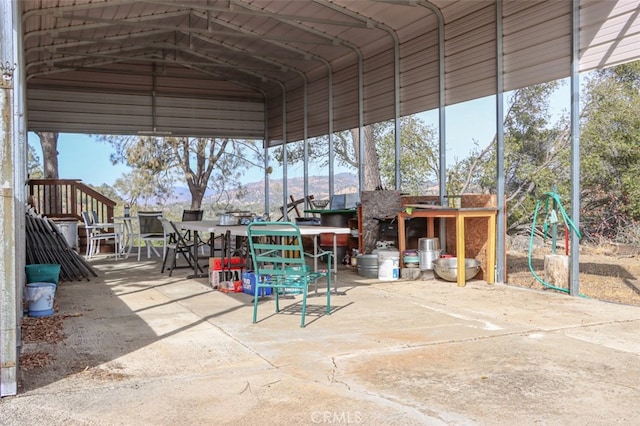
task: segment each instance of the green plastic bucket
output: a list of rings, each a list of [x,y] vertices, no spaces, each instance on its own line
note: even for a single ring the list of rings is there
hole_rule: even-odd
[[[36,283],[41,282],[58,284],[59,280],[59,276],[61,267],[59,264],[31,264],[25,266],[25,268],[27,279],[27,283]]]

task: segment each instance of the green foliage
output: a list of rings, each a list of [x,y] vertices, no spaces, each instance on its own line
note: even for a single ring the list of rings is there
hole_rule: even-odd
[[[428,126],[416,116],[401,117],[401,158],[400,165],[403,191],[414,194],[423,194],[428,186],[438,176],[438,149],[435,129]],[[382,181],[386,187],[395,187],[395,131],[394,120],[371,125],[372,133],[377,153]],[[351,131],[344,131],[335,133],[333,140],[336,165],[359,169],[358,148]],[[308,151],[309,159],[321,166],[327,166],[329,161],[328,136],[318,138],[311,138],[308,142]],[[290,165],[302,161],[304,157],[304,146],[301,142],[287,145],[287,161]],[[282,147],[274,148],[273,156],[281,165],[283,161],[283,152]]]
[[[138,206],[144,210],[154,206],[159,203],[165,203],[169,200],[173,187],[174,179],[164,179],[144,169],[136,168],[132,172],[124,175],[116,180],[114,187],[122,197],[124,201],[132,206]]]
[[[514,91],[508,102],[509,107],[504,122],[504,146],[505,196],[507,201],[508,221],[508,229],[516,229],[523,225],[530,223],[537,199],[545,192],[555,190],[564,196],[568,197],[570,185],[569,174],[569,124],[567,118],[563,117],[556,123],[550,123],[550,96],[558,86],[559,82],[551,82],[521,89]],[[482,151],[477,144],[468,158],[456,162],[448,170],[449,185],[454,184],[464,192],[494,192],[496,188],[496,138]]]
[[[569,124],[564,116],[558,123],[550,123],[550,95],[558,86],[558,82],[551,82],[521,89],[515,92],[512,99],[512,106],[505,120],[505,163],[506,191],[509,199],[515,200],[519,194],[525,191],[536,199],[546,192],[551,190],[555,187],[566,188],[569,168],[567,155],[570,141],[567,131]]]
[[[640,76],[640,61],[590,73],[584,88],[580,135],[581,173],[581,231],[592,239],[619,239],[620,229],[627,229],[640,218],[640,184],[637,179],[640,172]],[[507,201],[508,229],[513,230],[530,223],[535,204],[544,192],[556,190],[563,200],[570,200],[570,157],[571,153],[569,120],[565,115],[554,123],[550,122],[550,96],[559,83],[553,82],[516,90],[510,99],[504,127],[505,194]],[[495,140],[481,151],[477,145],[469,157],[454,163],[448,170],[448,190],[461,188],[465,191],[494,191],[496,186],[496,157]]]
[[[101,194],[110,199],[118,203],[118,205],[124,205],[126,201],[122,199],[117,190],[113,187],[107,184],[102,184],[98,186],[91,185],[87,185],[92,188]]]
[[[349,131],[335,133],[333,139],[335,160],[337,165],[357,168],[358,164],[357,155],[353,140]],[[310,162],[314,163],[319,167],[328,167],[329,161],[329,138],[327,134],[323,136],[308,139],[308,155]],[[287,165],[293,165],[302,162],[304,158],[304,145],[301,140],[300,142],[287,144]],[[282,166],[284,157],[282,145],[272,149],[271,154],[273,160]]]
[[[592,73],[586,84],[585,101],[581,132],[581,154],[582,204],[584,212],[592,213],[583,219],[593,234],[610,237],[616,234],[616,228],[622,226],[630,220],[640,220],[640,183],[638,179],[640,168],[640,94],[640,60]]]
[[[400,119],[401,132],[400,145],[401,143],[400,168],[402,182],[400,186],[405,193],[416,195],[423,195],[430,184],[438,178],[438,157],[437,134],[435,129],[428,126],[416,116],[407,116]],[[384,182],[390,187],[395,187],[395,127],[393,122],[376,124],[378,135],[376,146],[380,163],[380,171]]]
[[[32,145],[28,144],[27,147],[27,172],[30,179],[41,179],[44,177],[44,173],[42,165],[35,149]]]

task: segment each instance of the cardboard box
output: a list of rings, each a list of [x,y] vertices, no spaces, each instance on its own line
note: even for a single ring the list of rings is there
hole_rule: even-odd
[[[241,257],[233,257],[229,258],[225,257],[209,257],[209,271],[213,270],[217,271],[233,269],[243,269],[245,265],[244,264],[245,259]]]
[[[217,270],[209,269],[209,282],[210,286],[214,289],[221,289],[221,283],[225,283],[230,281],[235,282],[241,282],[242,278],[241,277],[242,269],[221,270]],[[241,287],[239,292],[243,292],[242,291]]]
[[[242,281],[238,280],[234,281],[223,281],[219,287],[218,288],[219,291],[226,293],[242,293],[243,291],[242,285]]]
[[[250,295],[255,296],[256,286],[256,275],[252,272],[249,271],[242,273],[242,292]],[[261,296],[267,296],[272,294],[272,289],[267,287],[266,288],[262,288],[261,292]]]

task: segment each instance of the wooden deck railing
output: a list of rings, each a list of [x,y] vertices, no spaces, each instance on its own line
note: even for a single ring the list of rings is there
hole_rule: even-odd
[[[117,203],[78,180],[72,179],[30,179],[28,183],[30,202],[38,213],[53,219],[75,219],[82,221],[81,211],[86,211],[90,212],[95,210],[98,214],[99,222],[113,222],[114,208]]]

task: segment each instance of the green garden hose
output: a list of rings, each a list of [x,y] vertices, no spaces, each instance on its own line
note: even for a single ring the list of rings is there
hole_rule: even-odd
[[[568,293],[569,290],[549,284],[537,275],[533,267],[532,260],[534,234],[540,207],[543,201],[545,202],[545,208],[547,215],[543,227],[545,240],[548,234],[549,225],[556,226],[558,219],[557,213],[555,208],[550,208],[549,204],[552,200],[559,210],[563,221],[568,229],[576,235],[580,240],[581,234],[563,207],[558,194],[554,192],[546,192],[543,196],[538,199],[534,213],[530,237],[528,257],[528,262],[529,268],[534,277],[539,283],[548,288]],[[554,234],[553,245],[552,249],[555,254],[556,247],[555,232]]]

